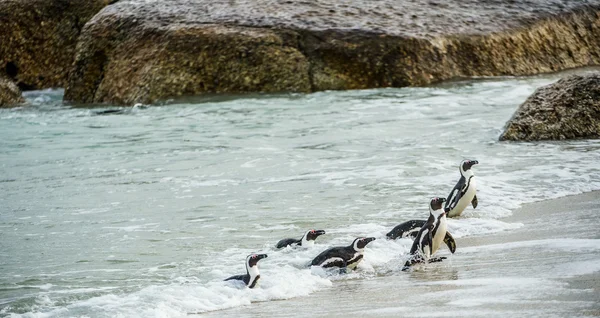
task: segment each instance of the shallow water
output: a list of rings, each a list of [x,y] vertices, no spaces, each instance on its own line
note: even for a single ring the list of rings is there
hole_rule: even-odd
[[[484,79],[448,83],[434,87],[328,92],[310,94],[256,95],[188,99],[162,106],[122,108],[110,107],[86,109],[61,105],[62,90],[30,92],[25,95],[32,107],[0,111],[0,194],[0,315],[123,317],[177,317],[195,313],[227,314],[218,310],[277,300],[282,315],[293,315],[299,309],[285,304],[322,295],[315,309],[330,307],[336,300],[336,289],[376,284],[383,275],[401,283],[411,278],[397,271],[412,243],[408,240],[386,241],[381,237],[395,225],[411,218],[426,218],[429,197],[446,196],[458,178],[457,164],[464,158],[477,159],[479,208],[466,210],[462,218],[449,220],[449,229],[457,239],[519,229],[523,224],[500,220],[524,203],[600,189],[600,140],[528,143],[497,142],[501,129],[514,111],[536,88],[559,79],[562,73],[537,77]],[[349,244],[355,236],[375,236],[380,239],[370,244],[359,270],[348,275],[328,277],[305,268],[310,259],[329,246]],[[258,289],[248,290],[221,279],[244,271],[244,257],[251,252],[266,252],[270,257],[260,262],[262,280]],[[273,249],[278,239],[301,236],[309,227],[327,230],[312,250]],[[541,284],[532,291],[542,296],[557,286]],[[435,284],[435,275],[422,277],[426,284]],[[522,281],[523,287],[538,286],[533,281]],[[397,315],[393,308],[381,315]],[[492,268],[486,276],[498,277]],[[121,112],[103,114],[112,108]]]

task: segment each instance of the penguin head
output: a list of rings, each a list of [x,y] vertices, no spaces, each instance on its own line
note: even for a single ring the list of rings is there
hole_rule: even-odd
[[[355,251],[360,251],[364,249],[367,244],[375,240],[377,238],[371,237],[360,237],[355,239],[352,245]]]
[[[473,166],[479,163],[477,160],[471,160],[467,159],[462,161],[459,167],[461,174],[463,174],[467,171],[469,171],[472,167]]]
[[[246,263],[248,268],[250,268],[256,266],[259,260],[263,259],[268,257],[267,254],[251,254],[247,256]]]
[[[445,211],[443,208],[442,210],[443,204],[446,200],[445,198],[435,197],[431,199],[430,204],[430,213],[437,216],[438,214],[442,214],[446,212]]]
[[[326,234],[327,233],[323,230],[316,230],[312,229],[308,231],[307,231],[305,235],[306,240],[309,241],[313,241],[318,237],[321,235]]]

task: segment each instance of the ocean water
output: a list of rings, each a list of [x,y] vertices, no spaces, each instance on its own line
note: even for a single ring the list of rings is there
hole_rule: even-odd
[[[558,289],[554,282],[518,276],[503,281],[491,267],[488,278],[450,279],[453,265],[478,253],[476,245],[461,250],[460,240],[518,231],[524,224],[504,219],[522,204],[600,189],[600,140],[522,143],[498,142],[498,135],[515,110],[536,88],[554,82],[564,73],[532,77],[478,79],[452,82],[430,87],[267,95],[215,96],[183,99],[153,106],[79,108],[62,104],[62,90],[35,91],[24,94],[31,106],[13,109],[0,109],[0,290],[0,316],[23,317],[178,317],[199,315],[230,316],[251,308],[256,315],[295,316],[309,303],[313,311],[341,304],[335,293],[341,287],[347,295],[358,295],[366,288],[392,290],[400,283],[410,296],[424,288],[439,288],[439,296],[456,285],[476,295],[480,286],[496,286],[507,302],[513,301],[515,291],[527,289],[539,296]],[[447,195],[459,178],[458,163],[465,158],[480,160],[474,170],[478,183],[479,208],[468,207],[461,218],[448,220],[448,227],[459,243],[458,252],[441,265],[442,273],[426,268],[409,275],[400,271],[412,242],[407,239],[387,242],[383,235],[402,221],[427,218],[429,198]],[[306,266],[319,252],[331,246],[349,245],[356,236],[375,236],[357,270],[346,275],[329,275]],[[257,252],[270,255],[259,263],[262,278],[258,288],[251,290],[222,279],[245,272],[245,256]],[[310,228],[327,230],[312,249],[290,248],[275,250],[275,242],[284,237],[298,237]],[[362,306],[357,296],[353,304],[358,313],[397,317],[410,307],[383,305],[373,310],[373,297]],[[472,307],[490,303],[484,296],[477,301],[447,300],[457,309],[450,316],[473,315]],[[572,238],[572,243],[598,256],[600,247],[595,239]],[[517,244],[517,249],[556,245],[551,240]],[[577,269],[600,269],[595,258],[583,260]],[[527,314],[548,316],[550,312],[535,308]],[[415,295],[411,306],[428,303]]]

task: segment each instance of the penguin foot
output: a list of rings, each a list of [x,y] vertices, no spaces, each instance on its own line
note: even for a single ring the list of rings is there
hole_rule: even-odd
[[[428,260],[428,263],[442,262],[445,259],[447,259],[447,257],[434,257],[436,258],[432,258]]]
[[[420,263],[419,259],[411,259],[407,260],[402,269],[402,271],[408,271],[411,267],[411,266],[415,264]]]

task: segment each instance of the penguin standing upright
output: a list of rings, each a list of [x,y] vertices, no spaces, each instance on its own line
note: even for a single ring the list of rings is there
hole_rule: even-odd
[[[341,272],[345,272],[347,268],[354,269],[362,260],[365,246],[376,238],[372,237],[359,237],[354,240],[352,244],[348,246],[334,247],[327,249],[314,258],[311,263],[312,266],[320,266],[324,268],[333,267],[340,267]]]
[[[429,206],[430,215],[427,221],[419,231],[410,250],[411,258],[407,260],[402,270],[408,270],[412,264],[423,262],[435,262],[440,261],[446,257],[436,258],[431,258],[432,255],[438,250],[446,235],[447,231],[446,218],[446,214],[443,208],[443,203],[445,198],[435,198],[431,199]]]
[[[308,247],[314,246],[315,239],[321,235],[326,234],[325,230],[315,230],[313,229],[306,232],[301,239],[286,238],[279,241],[276,245],[277,248],[282,248],[286,247],[290,245]]]
[[[258,261],[264,258],[267,258],[267,254],[249,254],[246,259],[246,265],[247,273],[245,274],[232,276],[224,280],[226,281],[233,280],[239,280],[244,282],[246,286],[250,288],[254,288],[258,283],[260,276],[257,265]]]
[[[471,170],[472,166],[480,163],[476,160],[464,160],[459,164],[459,169],[461,176],[459,180],[448,196],[444,209],[449,217],[453,217],[460,216],[466,207],[471,203],[475,209],[478,204],[476,193],[476,184],[473,171]]]

